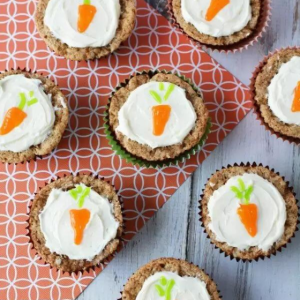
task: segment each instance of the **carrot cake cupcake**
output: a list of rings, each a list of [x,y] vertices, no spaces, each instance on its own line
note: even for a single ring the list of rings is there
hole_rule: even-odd
[[[276,133],[278,136],[300,143],[300,49],[294,48],[289,49],[283,49],[271,55],[262,63],[262,67],[258,69],[258,72],[253,80],[254,84],[253,90],[254,98],[258,113],[264,122],[267,128]]]
[[[237,259],[249,260],[268,257],[287,244],[293,236],[297,228],[298,220],[298,211],[297,202],[291,189],[281,176],[262,166],[241,165],[227,168],[216,172],[209,180],[205,188],[203,197],[201,203],[201,218],[205,228],[212,242],[226,254]]]
[[[170,0],[170,5],[177,23],[186,34],[195,40],[203,44],[218,46],[223,46],[235,44],[249,37],[256,30],[261,12],[262,0],[176,0]]]
[[[34,199],[31,208],[29,216],[29,234],[34,247],[40,256],[53,267],[66,272],[72,272],[83,271],[96,266],[115,252],[119,244],[122,233],[123,220],[122,216],[121,205],[115,190],[111,185],[104,181],[87,175],[80,175],[74,176],[70,175],[59,179],[47,185],[41,189]]]
[[[163,73],[158,71],[158,73],[149,73],[137,75],[133,77],[113,94],[111,98],[108,113],[108,119],[110,130],[112,130],[114,137],[126,152],[122,158],[126,158],[130,155],[148,162],[165,162],[169,160],[175,159],[196,147],[205,140],[210,123],[209,118],[208,111],[201,96],[196,92],[190,83],[176,75]]]
[[[122,300],[190,300],[194,299],[201,300],[217,300],[221,299],[218,292],[216,284],[200,269],[196,266],[185,261],[172,258],[161,258],[150,262],[138,270],[129,280],[125,286],[122,295]]]
[[[65,97],[56,85],[50,80],[36,73],[32,74],[28,72],[19,70],[12,70],[0,74],[0,161],[4,163],[17,163],[31,160],[38,156],[49,154],[59,143],[66,127],[68,122],[68,109]]]
[[[136,12],[135,0],[43,0],[39,0],[37,7],[35,18],[37,28],[41,36],[50,48],[60,55],[72,60],[87,60],[100,58],[113,52],[117,49],[123,41],[127,40],[133,29],[135,24]]]

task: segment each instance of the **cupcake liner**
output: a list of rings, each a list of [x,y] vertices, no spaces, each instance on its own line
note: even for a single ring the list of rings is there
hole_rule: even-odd
[[[44,155],[38,155],[34,154],[34,155],[32,158],[26,159],[22,161],[16,162],[6,162],[1,160],[0,162],[3,164],[14,165],[29,163],[33,161],[36,162],[37,159],[41,159],[40,160],[44,159],[44,157],[50,154],[55,151],[61,141],[59,141],[59,143],[48,153]],[[46,77],[43,73],[39,73],[36,71],[33,72],[31,69],[27,70],[28,69],[24,68],[17,67],[16,69],[12,68],[8,70],[9,69],[6,69],[2,72],[0,72],[0,75],[9,72],[19,72],[26,73],[30,74],[35,75],[35,74],[43,77],[47,79],[53,83],[57,88],[59,86],[51,79],[47,76]],[[20,152],[16,152],[19,153],[19,154],[25,152],[23,151]],[[68,107],[68,104],[66,100],[66,104]],[[59,88],[60,92],[62,91]],[[40,143],[41,144],[44,142]],[[11,151],[6,151],[9,152]]]
[[[104,181],[112,186],[118,195],[118,199],[121,206],[122,220],[122,233],[118,238],[120,242],[116,250],[96,265],[90,266],[84,270],[80,270],[72,272],[66,271],[61,270],[53,266],[42,258],[34,246],[34,243],[31,236],[31,232],[29,222],[30,217],[30,213],[34,198],[30,200],[30,204],[28,206],[27,221],[27,225],[25,229],[27,230],[26,236],[29,238],[29,244],[31,244],[31,250],[34,250],[35,254],[38,258],[38,260],[42,260],[44,265],[48,265],[50,269],[54,269],[59,272],[63,274],[67,274],[70,276],[73,274],[77,275],[80,274],[84,275],[85,271],[87,274],[91,271],[96,271],[96,269],[102,267],[100,266],[108,264],[123,247],[126,242],[124,238],[125,235],[126,223],[127,222],[124,217],[124,203],[123,199],[119,196],[118,191],[112,183],[104,178],[97,175],[93,175],[92,173],[88,174],[78,172],[78,173],[74,174],[70,173],[62,176],[57,176],[56,179],[51,178],[50,182],[45,182],[44,186],[39,187],[39,191],[49,184],[55,181],[60,179],[71,175],[73,176],[88,175],[94,178],[94,179],[98,179]],[[34,193],[34,197],[39,193]]]
[[[296,233],[299,229],[300,219],[299,221],[300,214],[300,210],[299,201],[296,197],[296,194],[288,181],[286,181],[284,176],[281,176],[279,172],[275,172],[275,170],[270,168],[269,166],[265,166],[261,164],[247,162],[246,164],[244,163],[230,165],[230,164],[225,167],[224,166],[220,169],[222,170],[227,169],[233,167],[263,167],[274,173],[282,178],[287,185],[287,189],[293,194],[296,200],[296,204],[298,209],[297,216],[298,216],[297,223],[295,230],[293,234],[285,244],[281,246],[278,249],[272,250],[271,254],[265,255],[262,254],[252,259],[245,259],[233,256],[232,254],[229,254],[218,247],[211,239],[206,229],[203,221],[203,217],[202,200],[204,196],[205,190],[207,183],[206,183],[201,195],[200,194],[199,207],[199,213],[201,226],[204,232],[212,245],[214,245],[215,249],[219,250],[219,252],[224,254],[225,257],[230,257],[230,260],[236,260],[237,262],[241,261],[250,263],[254,261],[264,260],[266,258],[271,258],[272,255],[276,257],[277,252],[282,252],[283,248],[286,248],[288,244],[292,242],[292,238],[294,238]],[[221,171],[217,170],[211,175],[213,176],[216,172]],[[207,182],[211,179],[208,177]]]
[[[247,49],[259,40],[266,31],[268,27],[270,22],[271,12],[271,0],[262,0],[262,5],[259,19],[255,30],[246,38],[236,43],[229,45],[213,45],[202,43],[187,34],[177,21],[173,11],[172,0],[168,0],[167,7],[169,14],[171,23],[184,35],[188,38],[195,44],[200,47],[206,49],[210,49],[213,51],[228,53],[242,52],[242,51]]]
[[[128,163],[139,166],[139,167],[154,168],[158,169],[164,167],[173,165],[177,165],[183,162],[187,159],[196,154],[204,145],[211,131],[212,124],[210,117],[208,120],[206,130],[198,144],[173,159],[169,159],[161,161],[148,161],[141,158],[135,156],[130,153],[120,144],[115,135],[109,124],[109,110],[112,98],[115,92],[121,88],[127,85],[130,80],[135,76],[148,74],[152,77],[159,73],[170,74],[174,74],[174,73],[164,70],[156,70],[154,71],[145,71],[139,72],[127,79],[118,86],[112,94],[108,101],[104,115],[104,126],[106,137],[114,152]],[[175,74],[177,76],[189,84],[199,96],[203,97],[202,93],[198,89],[191,81],[184,76]]]
[[[195,266],[199,269],[206,275],[209,277],[209,278],[216,286],[219,298],[220,299],[224,298],[223,297],[221,294],[221,292],[218,288],[218,286],[214,279],[209,275],[207,274],[205,270],[199,267],[199,265],[195,264],[192,261],[191,263],[188,261],[184,259],[181,259],[173,258],[179,261],[181,261],[183,260]],[[139,267],[130,277],[129,277],[127,281],[123,286],[123,290],[124,290],[126,284],[130,279],[131,277],[137,273],[140,269]],[[121,297],[116,300],[123,300],[123,291],[122,291],[118,292],[120,293]],[[157,260],[158,259],[154,259],[146,264],[146,265],[153,261]],[[144,264],[141,268],[144,266],[145,266]]]
[[[292,144],[300,145],[300,139],[287,136],[277,132],[266,123],[262,115],[261,114],[260,107],[255,99],[256,95],[255,88],[255,83],[258,75],[262,70],[265,65],[266,65],[268,60],[274,55],[275,55],[284,49],[288,49],[293,50],[299,49],[300,48],[296,46],[294,47],[290,47],[278,49],[273,52],[270,53],[262,59],[252,74],[252,79],[251,77],[250,85],[251,101],[252,101],[257,120],[259,120],[261,124],[262,125],[272,134],[270,135],[275,135],[277,139],[281,139],[282,141],[286,141]]]

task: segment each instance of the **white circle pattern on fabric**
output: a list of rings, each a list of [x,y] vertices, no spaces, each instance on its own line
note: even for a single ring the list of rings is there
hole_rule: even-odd
[[[197,116],[191,102],[187,99],[185,90],[178,86],[166,82],[162,83],[156,82],[150,82],[140,86],[131,93],[119,112],[119,124],[117,131],[123,133],[126,137],[143,145],[148,145],[153,149],[158,147],[169,146],[182,143],[184,139],[194,127]],[[162,134],[158,136],[153,134],[153,116],[152,109],[161,105],[167,105],[171,107],[171,111],[169,119]],[[157,99],[151,96],[151,91],[155,95]],[[160,99],[160,102],[155,101]]]
[[[216,236],[216,241],[224,242],[233,247],[243,250],[250,248],[248,247],[256,246],[264,251],[269,250],[282,236],[284,232],[284,227],[286,219],[286,208],[284,199],[274,185],[265,179],[255,174],[250,174],[246,173],[241,176],[235,176],[229,179],[226,184],[217,189],[210,198],[208,204],[208,209],[210,220],[209,227]],[[253,185],[254,189],[249,201],[258,207],[257,233],[255,237],[251,237],[243,225],[237,212],[241,202],[236,195],[231,189],[232,186],[239,186],[238,179],[242,179],[246,187]]]
[[[295,91],[297,86],[300,81],[300,56],[293,56],[291,60],[281,66],[277,74],[273,78],[268,88],[268,103],[274,115],[278,117],[281,121],[285,123],[290,124],[300,125],[300,112],[293,112],[292,109],[293,102]]]
[[[243,29],[248,23],[251,19],[252,13],[251,5],[250,4],[250,0],[230,0],[229,4],[227,5],[210,21],[206,20],[206,15],[209,7],[210,7],[212,0],[182,0],[181,3],[182,15],[186,22],[191,24],[195,26],[197,30],[201,33],[216,37],[228,36]]]
[[[53,35],[62,42],[67,44],[70,47],[86,48],[87,47],[101,47],[106,46],[111,42],[115,35],[119,24],[119,19],[121,11],[119,0],[91,0],[90,6],[91,5],[96,8],[96,12],[90,24],[85,32],[79,32],[77,27],[78,21],[78,10],[80,5],[83,5],[83,0],[50,0],[46,9],[44,20],[46,26],[48,26]]]

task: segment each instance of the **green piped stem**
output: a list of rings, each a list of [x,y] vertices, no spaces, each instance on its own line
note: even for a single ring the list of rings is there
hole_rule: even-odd
[[[23,110],[26,104],[26,97],[24,93],[21,93],[19,94],[20,98],[20,102],[18,106],[19,109],[22,110]]]

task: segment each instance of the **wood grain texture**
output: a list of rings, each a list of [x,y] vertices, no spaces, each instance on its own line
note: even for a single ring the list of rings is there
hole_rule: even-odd
[[[138,268],[152,259],[164,256],[171,256],[185,259],[198,265],[214,278],[218,285],[225,300],[300,300],[300,238],[299,233],[290,245],[282,252],[268,260],[250,263],[231,261],[212,246],[201,228],[198,215],[198,200],[207,179],[215,170],[230,164],[251,161],[256,161],[271,166],[277,170],[289,180],[300,198],[300,148],[281,141],[272,136],[259,124],[252,112],[239,125],[185,183],[157,214],[134,238],[126,247],[93,282],[77,300],[117,300],[120,296],[120,291],[130,275]],[[267,53],[281,47],[300,45],[300,0],[273,0],[272,20],[267,32],[258,44],[241,53],[227,54],[211,53],[213,57],[242,81],[247,84],[256,65]],[[163,13],[165,13],[165,0],[148,0]]]

